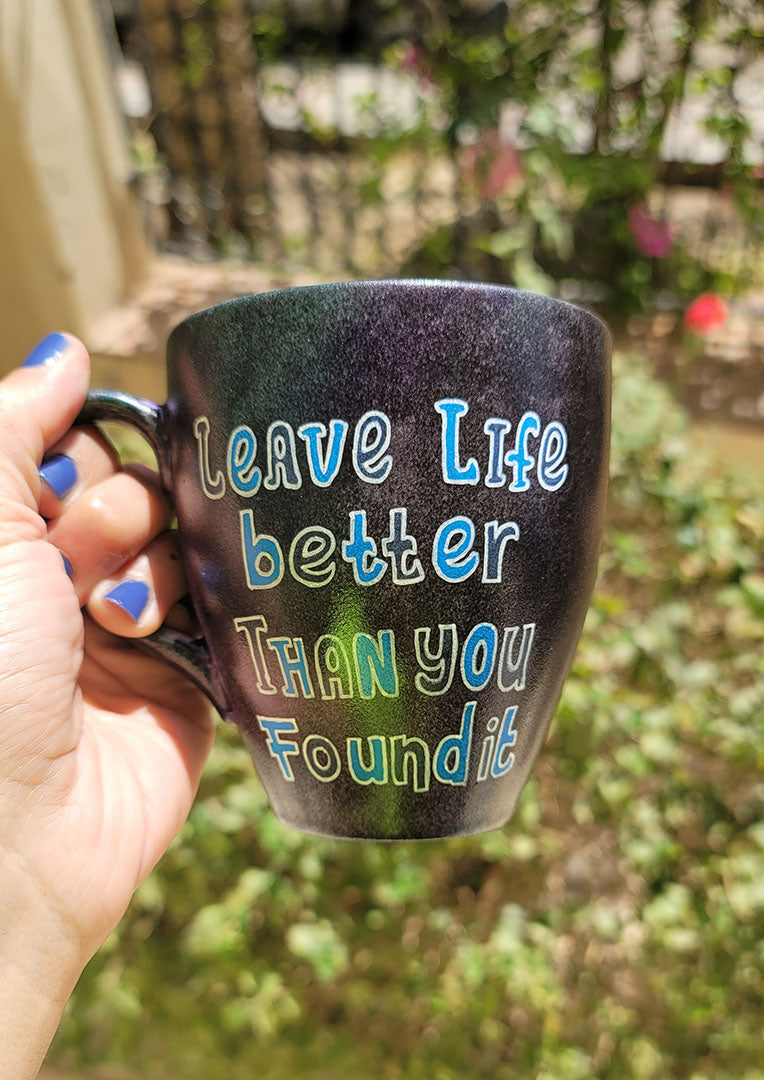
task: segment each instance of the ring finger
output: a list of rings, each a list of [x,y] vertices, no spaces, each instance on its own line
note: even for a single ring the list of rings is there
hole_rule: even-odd
[[[81,604],[86,603],[94,586],[102,580],[115,574],[171,523],[173,512],[161,489],[157,475],[143,465],[131,465],[85,489],[49,527],[48,538],[66,558],[72,571],[71,575]]]

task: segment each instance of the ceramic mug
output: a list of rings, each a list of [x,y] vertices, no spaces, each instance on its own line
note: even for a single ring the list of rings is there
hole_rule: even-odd
[[[278,818],[295,829],[335,837],[394,839],[449,837],[492,829],[508,821],[545,736],[576,647],[594,580],[606,493],[610,403],[609,336],[599,318],[568,303],[499,286],[433,281],[372,281],[288,289],[238,299],[195,314],[176,327],[167,342],[168,402],[162,406],[105,389],[91,392],[81,419],[127,422],[144,434],[157,454],[162,482],[175,506],[189,591],[204,635],[200,642],[164,629],[142,644],[191,676],[242,734]]]

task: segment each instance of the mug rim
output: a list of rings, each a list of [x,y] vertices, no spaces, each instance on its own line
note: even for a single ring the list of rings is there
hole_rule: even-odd
[[[588,308],[557,297],[496,283],[451,279],[423,278],[381,278],[317,283],[306,285],[289,286],[241,295],[208,306],[187,316],[174,327],[168,338],[168,343],[180,332],[194,327],[198,321],[205,320],[237,306],[249,306],[255,301],[263,301],[276,295],[293,294],[296,298],[307,293],[326,292],[343,289],[367,288],[371,286],[384,290],[399,291],[425,287],[433,291],[448,290],[453,288],[484,293],[510,294],[520,299],[527,298],[537,304],[580,316],[585,315],[603,332],[608,343],[612,340],[608,326],[602,318]]]

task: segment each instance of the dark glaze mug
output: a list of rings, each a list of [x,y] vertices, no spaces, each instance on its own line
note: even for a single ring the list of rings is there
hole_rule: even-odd
[[[277,816],[292,828],[334,837],[393,839],[449,837],[492,829],[508,821],[543,741],[570,665],[593,586],[606,496],[610,401],[609,336],[599,318],[565,302],[498,286],[430,281],[373,281],[290,289],[234,300],[194,315],[175,328],[168,341],[168,402],[163,406],[112,391],[92,391],[81,419],[127,422],[143,433],[157,453],[162,481],[175,506],[190,593],[204,636],[200,642],[164,629],[142,643],[193,678],[242,734]]]

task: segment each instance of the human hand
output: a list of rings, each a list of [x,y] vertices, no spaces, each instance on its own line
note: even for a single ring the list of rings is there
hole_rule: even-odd
[[[4,1033],[0,1048],[0,1076],[33,1077],[81,968],[119,921],[135,888],[146,877],[187,817],[212,741],[211,708],[199,690],[164,663],[137,652],[129,640],[155,631],[186,591],[175,535],[168,530],[172,514],[155,476],[141,466],[120,470],[112,449],[93,427],[69,430],[84,402],[89,380],[89,359],[83,344],[70,336],[50,335],[22,366],[0,382],[0,897],[0,1028]]]

